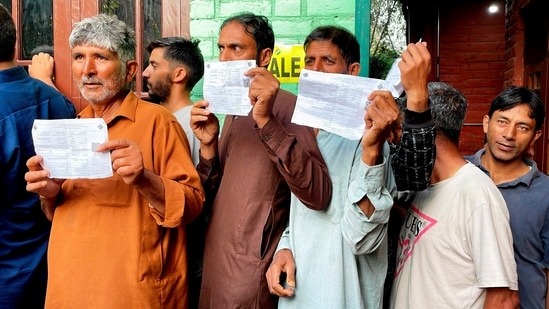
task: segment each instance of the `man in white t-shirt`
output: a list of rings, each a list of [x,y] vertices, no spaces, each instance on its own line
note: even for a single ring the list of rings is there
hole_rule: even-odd
[[[446,83],[429,83],[429,97],[431,101],[431,109],[436,128],[436,158],[429,188],[417,193],[404,220],[398,242],[397,262],[391,298],[391,308],[514,308],[518,306],[518,289],[516,267],[513,254],[512,237],[509,225],[509,215],[503,198],[491,179],[473,165],[465,160],[458,149],[459,136],[466,112],[466,100],[459,91]]]

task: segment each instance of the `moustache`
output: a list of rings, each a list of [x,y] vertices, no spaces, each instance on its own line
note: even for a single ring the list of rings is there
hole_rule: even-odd
[[[81,83],[91,83],[103,85],[103,82],[99,79],[95,77],[89,77],[83,76],[81,79]]]

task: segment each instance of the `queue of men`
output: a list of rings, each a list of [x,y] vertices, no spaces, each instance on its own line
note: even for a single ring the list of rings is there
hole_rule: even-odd
[[[350,140],[324,130],[294,124],[291,120],[297,96],[281,89],[278,81],[267,69],[274,47],[274,32],[266,17],[243,12],[227,19],[221,25],[218,42],[219,61],[255,60],[258,66],[244,73],[251,78],[249,97],[253,108],[248,116],[227,115],[222,126],[206,100],[190,101],[190,91],[204,73],[204,62],[196,41],[179,38],[159,38],[148,45],[149,65],[143,72],[153,104],[140,99],[129,89],[139,65],[135,60],[135,32],[115,17],[101,14],[76,23],[68,40],[72,53],[72,70],[81,93],[90,105],[80,112],[77,118],[104,118],[110,139],[94,151],[111,153],[114,176],[101,179],[52,179],[43,166],[43,158],[31,149],[14,156],[3,143],[1,180],[14,188],[1,219],[13,224],[0,234],[0,263],[11,271],[0,273],[0,286],[9,293],[0,295],[0,308],[303,308],[546,308],[549,259],[549,177],[537,170],[535,162],[525,157],[540,135],[546,111],[537,94],[523,87],[507,87],[494,101],[484,120],[486,147],[466,160],[459,154],[458,143],[467,105],[465,97],[449,84],[428,82],[432,59],[425,43],[408,44],[399,64],[406,106],[401,112],[390,91],[372,91],[364,118],[364,132],[361,140]],[[359,75],[360,47],[352,32],[337,26],[319,26],[305,38],[305,68],[319,72]],[[51,220],[47,259],[48,273],[46,290],[45,251],[15,249],[27,234],[16,221],[24,190],[27,210]],[[409,195],[400,235],[394,242],[388,241],[388,220],[395,198]],[[51,76],[52,59],[41,53],[32,72],[33,76]],[[13,67],[13,54],[0,55],[0,92]],[[0,34],[15,37],[11,15],[0,5]],[[9,117],[15,117],[8,102],[0,101],[1,134],[6,134]],[[388,245],[397,243],[394,272],[388,269]],[[43,114],[35,118],[74,118],[70,105],[65,115]],[[393,282],[388,303],[383,302],[385,281]],[[41,266],[41,278],[25,275]],[[41,264],[25,262],[36,256]]]

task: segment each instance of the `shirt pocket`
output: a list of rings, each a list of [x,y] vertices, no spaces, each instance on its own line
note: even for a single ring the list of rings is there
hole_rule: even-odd
[[[129,207],[135,200],[137,192],[133,187],[124,183],[120,176],[116,175],[108,178],[98,179],[81,179],[67,180],[63,187],[63,192],[69,192],[67,197],[75,202],[81,200],[86,200],[95,206],[106,207]],[[68,204],[72,204],[70,200],[67,200]]]

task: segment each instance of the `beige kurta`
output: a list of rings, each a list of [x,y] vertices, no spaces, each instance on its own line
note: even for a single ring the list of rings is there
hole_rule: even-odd
[[[67,180],[62,187],[62,202],[55,211],[48,255],[49,276],[46,308],[110,308],[187,308],[186,250],[186,241],[184,223],[192,221],[202,209],[203,193],[199,178],[190,158],[189,147],[183,131],[172,114],[162,107],[139,100],[130,92],[113,118],[107,121],[110,140],[123,138],[135,141],[142,150],[144,167],[161,176],[165,187],[166,205],[165,217],[161,217],[135,189],[127,184],[117,175],[103,179],[83,179]],[[93,111],[88,107],[79,114],[84,118],[92,117]]]

